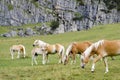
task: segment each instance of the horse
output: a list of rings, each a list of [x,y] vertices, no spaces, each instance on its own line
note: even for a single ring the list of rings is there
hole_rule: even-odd
[[[85,66],[85,64],[87,64],[89,60],[90,56],[94,55],[95,54],[99,55],[93,60],[92,68],[91,66],[91,71],[94,72],[95,68],[95,63],[101,59],[102,57],[106,68],[105,71],[105,73],[109,72],[108,67],[107,58],[105,57],[110,56],[114,56],[120,54],[120,40],[110,40],[112,41],[108,40],[100,40],[94,43],[88,48],[84,51],[82,61],[82,66],[80,67],[84,68]]]
[[[38,64],[36,60],[36,57],[39,55],[43,55],[43,50],[42,52],[41,48],[40,48],[37,47],[33,48],[31,52],[32,58],[32,66],[35,61],[36,66]]]
[[[59,59],[59,63],[62,63],[62,60],[64,53],[65,50],[63,45],[59,44],[56,44],[52,45],[40,40],[35,40],[33,44],[34,47],[37,46],[42,49],[43,53],[43,63],[44,65],[47,61],[48,63],[48,55],[51,54],[58,53]]]
[[[17,58],[20,58],[20,53],[23,53],[24,54],[24,58],[25,58],[26,52],[25,51],[25,47],[24,46],[20,44],[21,45],[12,45],[10,48],[10,52],[13,60],[13,58],[14,52],[18,52],[18,54]]]
[[[71,65],[72,63],[76,63],[75,58],[76,54],[83,54],[83,52],[93,43],[91,42],[87,41],[85,42],[74,42],[69,45],[66,50],[66,53],[63,59],[63,63],[64,65],[68,63],[69,57],[72,57]]]
[[[60,44],[56,44],[52,45],[48,44],[43,48],[42,47],[42,51],[44,51],[43,57],[44,61],[43,63],[45,64],[47,60],[48,62],[48,55],[50,54],[54,54],[58,53],[59,58],[59,62],[57,63],[62,63],[64,61],[62,61],[64,54],[64,50],[65,52],[64,46]]]

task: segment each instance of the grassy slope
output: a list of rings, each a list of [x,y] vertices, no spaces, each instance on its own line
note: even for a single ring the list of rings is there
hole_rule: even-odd
[[[4,38],[0,37],[0,80],[18,80],[22,79],[29,80],[68,80],[107,80],[113,80],[120,79],[119,73],[120,73],[120,66],[119,62],[120,58],[119,56],[116,56],[114,61],[109,58],[108,59],[110,60],[108,60],[110,72],[106,74],[104,74],[105,69],[104,65],[102,61],[99,61],[96,65],[96,69],[95,73],[91,73],[90,70],[91,66],[91,62],[87,65],[85,69],[81,69],[80,66],[80,64],[79,57],[75,57],[77,58],[77,63],[73,65],[68,64],[66,65],[58,64],[58,56],[56,55],[50,55],[49,58],[50,62],[46,65],[42,65],[41,61],[42,59],[41,55],[40,57],[39,55],[37,60],[39,64],[34,66],[31,66],[31,49],[33,48],[32,45],[35,39],[40,39],[47,42],[52,44],[56,43],[60,43],[64,45],[66,48],[71,42],[78,41],[82,42],[85,41],[90,41],[94,42],[99,40],[102,39],[109,39],[111,40],[120,38],[120,22],[119,24],[115,24],[103,25],[96,27],[93,28],[87,31],[73,32],[69,32],[62,34],[55,35],[37,36],[21,38],[22,37],[10,38]],[[27,58],[16,59],[16,55],[17,56],[15,53],[15,59],[13,60],[11,60],[11,56],[9,51],[9,47],[14,44],[21,44],[25,45],[27,54]]]

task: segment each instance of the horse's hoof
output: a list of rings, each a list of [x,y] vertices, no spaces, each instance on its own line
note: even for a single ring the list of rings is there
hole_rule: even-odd
[[[93,73],[94,73],[94,71],[90,71]]]
[[[84,70],[84,66],[80,66],[83,68]]]

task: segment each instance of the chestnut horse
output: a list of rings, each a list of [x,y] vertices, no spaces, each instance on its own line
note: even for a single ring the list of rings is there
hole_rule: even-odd
[[[82,43],[78,42],[74,42],[70,44],[66,50],[66,53],[63,59],[63,63],[66,64],[68,63],[69,57],[72,57],[72,59],[71,63],[75,63],[76,62],[75,59],[76,54],[83,54],[83,52],[93,43],[89,42],[80,42]]]
[[[114,56],[120,54],[120,40],[115,40],[111,41],[107,40],[101,40],[99,41],[94,43],[88,48],[87,48],[83,54],[83,58],[82,62],[83,60],[82,64],[82,68],[84,68],[85,64],[88,63],[90,56],[94,55],[95,54],[99,55],[93,60],[93,62],[91,70],[93,73],[95,68],[95,63],[102,58],[103,58],[103,59],[106,69],[105,73],[107,73],[109,71],[108,68],[107,58],[105,57],[110,56]]]
[[[20,56],[20,53],[23,53],[25,58],[26,51],[25,53],[25,47],[24,46],[20,44],[21,45],[14,45],[10,47],[10,52],[13,60],[13,58],[14,52],[18,52],[18,54],[17,58],[21,57]]]

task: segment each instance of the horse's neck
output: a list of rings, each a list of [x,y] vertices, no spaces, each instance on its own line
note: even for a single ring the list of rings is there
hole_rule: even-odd
[[[88,57],[91,53],[93,49],[93,45],[90,46],[90,47],[86,49],[84,53],[86,54],[84,55]]]

